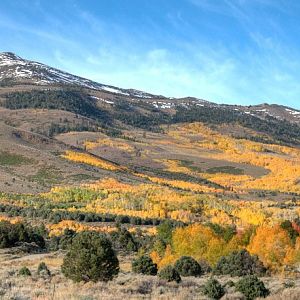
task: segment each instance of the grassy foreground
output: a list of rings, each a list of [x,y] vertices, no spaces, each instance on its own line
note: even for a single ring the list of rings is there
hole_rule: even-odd
[[[81,300],[104,299],[209,299],[201,293],[204,283],[209,279],[209,275],[204,275],[198,278],[192,277],[183,277],[181,283],[168,283],[155,276],[149,276],[132,273],[130,265],[132,257],[119,257],[121,270],[117,278],[107,283],[102,282],[94,283],[74,283],[63,276],[60,271],[64,253],[59,251],[50,253],[40,254],[29,254],[16,253],[14,248],[8,249],[1,249],[0,254],[0,299],[51,299],[55,300],[66,299],[81,299]],[[300,295],[300,281],[298,280],[276,277],[264,277],[262,279],[268,289],[270,289],[271,294],[267,299],[299,299]],[[227,285],[225,296],[221,299],[246,299],[239,293],[235,292],[234,288]],[[37,275],[37,266],[42,261],[46,263],[51,272],[51,276]],[[25,277],[17,274],[22,266],[27,266],[30,270],[33,276]],[[236,282],[239,278],[234,278],[227,276],[218,276],[217,279],[224,285],[230,281]]]

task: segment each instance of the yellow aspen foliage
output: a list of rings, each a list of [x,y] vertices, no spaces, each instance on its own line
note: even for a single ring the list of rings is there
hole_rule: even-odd
[[[179,161],[175,160],[160,160],[164,163],[163,164],[167,166],[167,171],[173,172],[177,172],[189,174],[192,173],[190,169],[184,166],[181,166]],[[160,161],[159,159],[158,161]]]
[[[235,210],[231,213],[239,219],[241,224],[239,225],[243,226],[251,224],[252,225],[259,225],[263,224],[266,219],[266,215],[264,214],[262,210],[254,210],[250,208],[242,208]]]
[[[132,152],[134,151],[134,147],[123,141],[116,139],[113,140],[108,138],[102,138],[95,141],[86,141],[84,144],[87,150],[92,150],[99,147],[108,147],[121,150],[121,151]]]
[[[157,251],[152,251],[150,254],[150,256],[154,263],[157,264],[158,268],[159,267],[161,259],[162,259]]]
[[[226,175],[228,180],[224,180],[220,174],[206,174],[207,178],[212,181],[227,186],[231,186],[236,190],[254,189],[269,190],[300,193],[300,187],[298,183],[300,176],[300,149],[272,144],[265,144],[242,139],[236,139],[232,137],[221,134],[208,128],[201,123],[192,123],[184,125],[175,125],[171,126],[168,134],[177,141],[176,147],[180,147],[180,143],[184,141],[184,147],[195,150],[201,150],[201,155],[210,158],[251,165],[264,168],[270,172],[266,175],[256,178],[245,175]],[[190,141],[187,136],[201,137],[194,142]]]
[[[5,221],[10,222],[8,223],[14,224],[21,223],[23,219],[20,217],[14,217],[0,216],[0,222]]]
[[[185,255],[194,257],[196,259],[204,259],[208,261],[213,266],[224,253],[226,244],[224,240],[217,236],[211,229],[200,224],[194,224],[183,228],[177,228],[174,232],[172,236],[173,248],[174,255],[179,257]]]
[[[300,238],[299,236],[296,240],[295,245],[293,248],[288,249],[284,262],[288,265],[295,265],[300,263]]]
[[[207,209],[205,212],[205,213],[209,218],[211,223],[215,223],[221,225],[230,225],[234,224],[234,221],[233,217],[228,215],[229,214],[224,211],[219,209],[214,209]]]
[[[104,178],[104,179],[88,184],[86,184],[82,185],[91,189],[97,190],[101,190],[105,189],[113,191],[120,191],[124,192],[132,190],[132,185],[126,184],[119,181],[114,178]]]
[[[232,187],[234,191],[240,192],[243,188],[244,190],[244,185],[250,180],[254,180],[254,178],[248,175],[234,175],[222,173],[217,173],[213,174],[202,174],[203,176],[204,177],[213,182],[228,188]]]
[[[64,158],[74,162],[83,163],[98,167],[104,169],[108,170],[115,171],[122,169],[122,168],[114,164],[99,158],[86,153],[77,152],[68,150],[61,156]]]
[[[198,195],[191,192],[174,190],[165,186],[162,187],[151,184],[146,184],[132,185],[120,183],[112,179],[105,179],[92,184],[85,185],[83,186],[97,191],[98,195],[97,199],[86,204],[84,211],[100,213],[109,213],[121,215],[135,216],[145,218],[170,218],[187,222],[195,221],[198,216],[193,212],[201,212],[202,202],[202,198],[210,199],[210,196]]]
[[[97,226],[92,226],[83,224],[75,221],[69,220],[64,220],[56,224],[51,224],[47,226],[47,227],[49,231],[49,236],[59,236],[63,234],[65,229],[70,229],[76,231],[74,232],[78,232],[90,230],[100,232],[111,232],[116,230],[116,227],[104,226],[99,227]]]
[[[287,254],[292,250],[293,246],[290,238],[287,232],[278,225],[272,227],[268,226],[261,226],[257,228],[256,233],[251,240],[249,246],[247,247],[248,251],[252,254],[256,254],[265,265],[275,271],[279,270],[283,267],[285,258]]]
[[[215,193],[222,193],[223,191],[222,189],[218,189],[210,187],[206,185],[203,185],[191,182],[180,180],[173,180],[157,177],[145,175],[146,174],[135,173],[135,175],[141,177],[146,178],[152,182],[155,183],[162,185],[168,186],[185,190],[189,190],[194,192]]]
[[[169,265],[173,265],[180,256],[181,255],[175,254],[174,254],[170,245],[167,245],[163,258],[158,261],[158,267],[161,268],[162,268]]]
[[[207,251],[203,257],[202,258],[206,260],[208,262],[213,266],[217,263],[222,256],[225,256],[229,254],[233,250],[228,246],[230,245],[221,238],[213,238],[209,240],[208,245]]]

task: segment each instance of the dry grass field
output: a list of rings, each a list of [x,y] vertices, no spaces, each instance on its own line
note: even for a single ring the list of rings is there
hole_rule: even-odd
[[[64,253],[60,252],[41,254],[33,254],[29,255],[16,253],[12,250],[1,250],[0,255],[0,299],[4,299],[61,300],[92,300],[101,299],[106,300],[137,299],[159,299],[172,300],[197,299],[201,300],[208,299],[202,292],[202,287],[209,278],[209,275],[204,275],[199,278],[191,277],[184,277],[181,283],[168,283],[159,279],[155,276],[149,276],[131,273],[130,257],[120,257],[120,265],[121,271],[117,278],[107,283],[73,283],[61,274],[60,269]],[[298,300],[300,296],[300,280],[293,278],[269,277],[261,278],[272,293],[267,299],[271,300],[280,299]],[[242,294],[235,292],[235,288],[226,286],[226,295],[221,299],[245,299]],[[38,275],[36,271],[37,267],[40,262],[45,262],[51,271],[51,276]],[[18,275],[18,272],[22,266],[26,266],[30,269],[32,276],[26,277]],[[223,285],[230,281],[236,282],[238,278],[225,276],[217,277]]]

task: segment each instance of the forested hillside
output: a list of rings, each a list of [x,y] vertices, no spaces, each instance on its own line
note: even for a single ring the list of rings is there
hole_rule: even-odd
[[[46,299],[118,299],[122,297],[138,299],[175,299],[179,294],[188,299],[248,299],[299,296],[300,232],[300,126],[295,120],[281,117],[290,108],[276,107],[278,115],[261,115],[243,108],[221,105],[193,98],[172,99],[131,90],[110,87],[76,78],[76,82],[60,82],[57,73],[53,81],[36,83],[37,77],[2,82],[0,90],[0,241],[1,276],[7,281],[0,281],[1,293],[10,299],[25,295],[29,298]]]

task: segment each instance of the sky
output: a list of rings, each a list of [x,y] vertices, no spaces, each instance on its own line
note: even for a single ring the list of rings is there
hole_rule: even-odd
[[[246,105],[262,103],[275,103],[300,108],[300,1],[296,0],[50,0],[0,0],[0,52],[11,51],[24,58],[41,62],[68,72],[106,84],[124,88],[133,88],[156,94],[172,97],[191,96],[219,103],[238,104]]]

